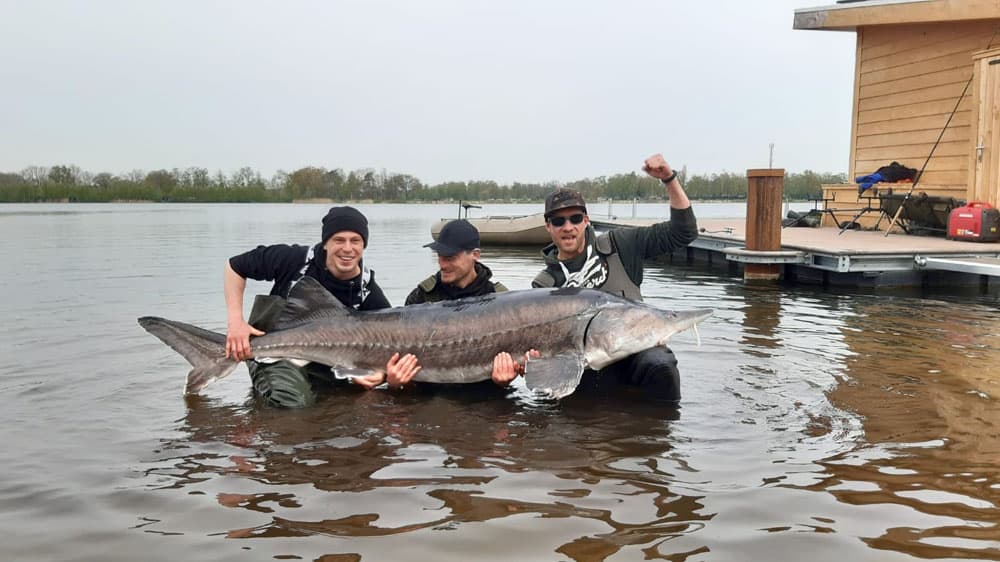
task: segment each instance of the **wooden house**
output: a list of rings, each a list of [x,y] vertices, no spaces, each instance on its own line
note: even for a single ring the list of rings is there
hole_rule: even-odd
[[[872,173],[893,161],[919,170],[928,162],[913,194],[988,202],[1000,208],[1000,4],[1000,0],[843,0],[833,5],[795,10],[794,29],[808,30],[854,31],[857,38],[849,167],[849,179]],[[851,209],[879,203],[877,199],[859,197],[858,185],[852,184],[823,186],[826,207],[845,211],[823,215],[827,225],[839,214],[841,220],[851,217]],[[877,184],[879,191],[891,188],[900,193],[908,192],[910,186]],[[867,213],[857,222],[870,227],[878,217],[878,213]]]

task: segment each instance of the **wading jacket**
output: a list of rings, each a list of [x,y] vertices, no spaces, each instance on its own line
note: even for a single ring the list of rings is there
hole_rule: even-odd
[[[644,260],[658,256],[686,246],[697,238],[697,224],[692,208],[671,209],[671,220],[650,226],[631,229],[615,229],[598,236],[591,226],[585,230],[586,241],[584,251],[578,256],[562,261],[558,259],[558,249],[554,243],[541,250],[546,267],[534,278],[532,287],[571,287],[594,288],[634,300],[641,300],[640,286],[642,282]]]
[[[374,271],[369,269],[362,264],[362,272],[355,278],[348,280],[340,280],[333,276],[326,267],[326,251],[320,244],[310,249],[306,246],[292,245],[279,245],[261,246],[242,254],[230,258],[229,263],[233,270],[242,277],[264,281],[274,281],[270,295],[286,298],[293,283],[305,275],[315,278],[334,296],[346,306],[359,310],[375,310],[391,307],[389,302],[375,280]]]
[[[478,262],[474,265],[477,277],[470,285],[460,288],[441,282],[440,271],[421,282],[406,298],[405,305],[444,301],[474,296],[480,296],[498,292],[503,292],[509,290],[501,283],[491,281],[492,271],[486,266]]]

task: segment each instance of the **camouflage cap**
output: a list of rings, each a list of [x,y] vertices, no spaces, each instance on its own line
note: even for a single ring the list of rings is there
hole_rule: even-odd
[[[578,191],[566,188],[560,188],[548,195],[545,201],[545,210],[544,215],[547,220],[554,212],[567,208],[581,208],[586,215],[586,205],[582,196]]]

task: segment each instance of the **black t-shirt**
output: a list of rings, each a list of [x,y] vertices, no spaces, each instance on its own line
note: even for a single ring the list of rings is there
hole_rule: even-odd
[[[309,250],[306,246],[278,244],[278,245],[262,246],[230,258],[229,263],[233,270],[242,277],[264,281],[275,281],[269,294],[286,297],[294,282],[299,279]],[[374,310],[392,307],[375,280],[374,272],[369,270],[350,280],[340,280],[333,276],[326,267],[326,253],[321,244],[314,247],[314,255],[304,274],[316,279],[333,295],[346,306],[360,310]]]

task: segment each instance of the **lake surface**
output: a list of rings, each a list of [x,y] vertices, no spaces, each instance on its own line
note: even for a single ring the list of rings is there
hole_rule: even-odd
[[[752,287],[698,264],[648,264],[643,290],[648,302],[663,308],[714,308],[717,312],[700,326],[700,344],[690,331],[674,337],[684,397],[679,409],[623,398],[571,397],[557,404],[536,400],[519,384],[508,396],[420,395],[387,391],[326,393],[315,407],[295,412],[256,408],[245,367],[193,397],[181,396],[188,367],[181,357],[137,326],[136,317],[153,314],[225,331],[222,267],[228,257],[263,243],[316,243],[326,205],[170,205],[0,205],[0,259],[7,265],[2,276],[0,451],[0,559],[5,560],[530,560],[841,560],[1000,559],[1000,318],[997,294],[832,293],[809,287]],[[394,305],[436,267],[435,256],[424,247],[433,221],[456,213],[453,205],[360,205],[372,222],[367,262]],[[535,251],[487,248],[482,259],[509,288],[526,288],[542,263]],[[742,216],[742,205],[695,204],[699,218]],[[534,213],[538,206],[493,205],[478,214]],[[666,205],[640,205],[641,216],[666,216]],[[248,294],[270,286],[251,282]],[[631,204],[612,211],[628,217]]]

